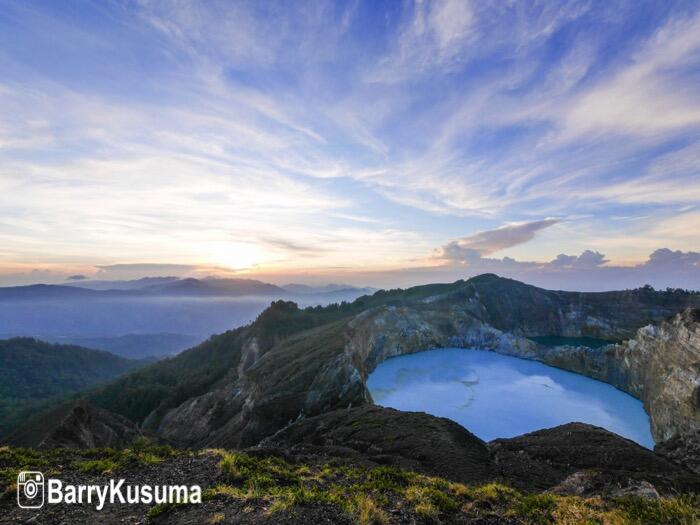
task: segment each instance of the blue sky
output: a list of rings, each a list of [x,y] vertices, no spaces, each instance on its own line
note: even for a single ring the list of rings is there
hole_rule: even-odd
[[[378,285],[409,284],[495,271],[545,285],[598,289],[643,283],[700,288],[700,8],[697,2],[646,1],[508,2],[499,1],[351,2],[28,2],[0,1],[0,283],[61,282],[69,274],[127,277],[178,269],[184,274],[256,275],[271,280],[337,280]]]

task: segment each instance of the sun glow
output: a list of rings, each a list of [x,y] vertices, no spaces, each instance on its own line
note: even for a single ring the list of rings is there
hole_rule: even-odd
[[[243,270],[260,265],[265,262],[268,258],[261,248],[256,245],[248,243],[229,242],[213,244],[209,250],[210,256],[209,258],[212,264],[234,270]]]

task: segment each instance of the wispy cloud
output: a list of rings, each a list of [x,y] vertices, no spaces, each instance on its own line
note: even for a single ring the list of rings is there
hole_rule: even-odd
[[[700,97],[691,84],[681,81],[687,72],[700,66],[700,13],[689,18],[683,17],[669,21],[642,45],[633,55],[631,64],[614,73],[610,79],[606,78],[572,100],[563,120],[563,136],[570,140],[586,133],[599,135],[610,131],[636,135],[641,134],[646,135],[686,129],[700,125]]]
[[[257,4],[183,1],[91,4],[76,16],[62,5],[10,3],[0,25],[0,264],[25,271],[50,265],[97,265],[130,262],[228,266],[235,269],[339,268],[352,263],[367,268],[416,267],[433,246],[442,246],[446,259],[484,258],[500,250],[524,260],[555,260],[560,253],[586,253],[559,260],[560,266],[609,267],[619,261],[640,262],[651,249],[668,244],[685,251],[697,250],[698,148],[700,141],[700,92],[696,89],[700,67],[700,12],[696,6],[662,2],[527,2],[306,2]],[[540,217],[562,217],[555,228]]]
[[[418,75],[430,74],[436,70],[452,70],[464,62],[473,27],[474,17],[471,2],[467,0],[437,0],[433,2],[406,3],[402,22],[397,31],[397,37],[391,44],[388,54],[382,58],[365,79],[369,82],[379,82],[394,83],[404,81]]]

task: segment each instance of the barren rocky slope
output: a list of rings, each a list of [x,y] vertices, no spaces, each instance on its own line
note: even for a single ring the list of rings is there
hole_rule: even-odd
[[[429,475],[437,475],[461,483],[474,484],[495,481],[526,491],[552,490],[564,494],[614,496],[652,489],[654,496],[690,492],[700,492],[700,477],[670,460],[602,428],[580,423],[572,423],[511,438],[494,440],[487,444],[452,421],[421,413],[405,412],[374,406],[338,410],[297,422],[264,440],[258,448],[262,451],[282,451],[285,455],[312,462],[322,458],[343,458],[354,463],[369,466],[390,465]]]

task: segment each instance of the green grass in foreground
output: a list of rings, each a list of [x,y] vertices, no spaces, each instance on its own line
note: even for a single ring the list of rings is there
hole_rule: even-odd
[[[67,465],[74,470],[98,474],[110,474],[132,464],[158,464],[170,457],[186,453],[165,445],[157,445],[146,439],[136,440],[130,449],[117,450],[109,448],[102,448],[85,450],[61,449],[40,450],[29,448],[0,447],[0,493],[15,490],[15,483],[19,472],[26,470],[39,470],[51,475],[57,475],[61,473],[55,469],[55,465]]]
[[[409,514],[420,522],[450,523],[459,515],[464,518],[501,517],[526,525],[562,524],[567,525],[694,525],[700,523],[700,496],[685,495],[657,500],[628,497],[609,499],[562,496],[547,493],[525,494],[495,482],[475,487],[390,467],[362,468],[331,460],[322,464],[293,464],[276,457],[259,457],[244,453],[215,449],[199,453],[218,457],[218,485],[204,488],[204,501],[217,498],[236,500],[271,515],[293,513],[297,508],[312,505],[329,505],[338,509],[359,525],[382,525],[391,523],[394,513]],[[124,468],[142,465],[169,468],[167,462],[192,453],[140,440],[127,450],[100,449],[84,450],[46,450],[0,447],[0,499],[9,496],[14,498],[16,476],[19,471],[37,469],[49,475],[59,475],[61,469],[89,472],[98,475],[110,475]],[[160,519],[175,511],[177,505],[153,505],[145,516],[150,519]],[[219,512],[209,517],[210,524],[225,521],[225,515]]]
[[[647,525],[651,524],[688,525],[700,523],[700,498],[689,495],[657,500],[628,497],[609,500],[549,494],[524,494],[509,487],[495,483],[478,486],[469,486],[390,467],[363,469],[330,462],[318,467],[290,464],[278,458],[257,458],[241,453],[216,450],[210,452],[221,456],[219,466],[226,482],[204,492],[205,499],[220,496],[242,500],[259,500],[269,503],[269,513],[288,512],[301,505],[324,504],[338,506],[361,525],[390,523],[390,510],[407,505],[416,515],[433,522],[448,521],[458,513],[476,517],[496,516],[509,517],[527,525],[554,524]]]

